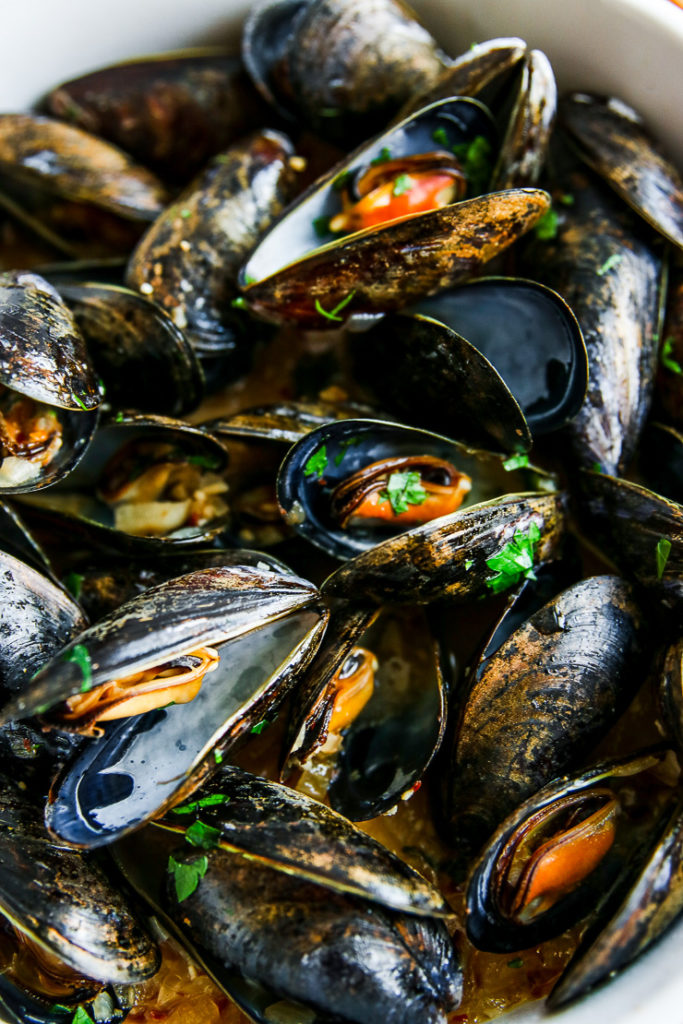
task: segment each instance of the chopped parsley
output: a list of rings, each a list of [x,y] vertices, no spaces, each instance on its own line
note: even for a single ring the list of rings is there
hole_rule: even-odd
[[[192,210],[188,208],[185,208],[180,211],[180,218],[185,219],[189,218],[192,214]]]
[[[192,814],[201,809],[208,807],[229,803],[230,797],[220,793],[216,793],[192,802],[172,808],[171,813],[178,815]]]
[[[616,267],[621,263],[623,256],[617,253],[611,254],[597,271],[597,276],[605,276],[608,272]]]
[[[523,453],[513,455],[503,462],[503,467],[507,472],[522,468],[527,468],[529,465],[529,459],[528,454]]]
[[[517,969],[523,967],[523,960],[520,956],[508,962],[507,966],[510,968]]]
[[[256,278],[248,274],[244,274],[244,281],[247,286],[252,285],[256,283]]]
[[[673,373],[678,374],[683,373],[681,365],[673,358],[674,338],[671,335],[664,340],[660,354],[660,360],[663,367]]]
[[[72,1019],[71,1024],[93,1024],[93,1019],[83,1007],[79,1006],[76,1010]]]
[[[370,161],[371,166],[375,166],[386,162],[392,159],[391,153],[388,147],[384,146],[379,153],[375,158]]]
[[[534,227],[534,231],[537,238],[542,241],[550,240],[556,237],[558,226],[558,214],[551,206],[541,217],[536,223]]]
[[[116,423],[120,423],[124,421],[124,414],[122,411],[118,411],[115,416],[115,419],[114,417]]]
[[[486,585],[492,589],[494,593],[500,593],[517,583],[522,579],[537,579],[533,570],[535,547],[538,543],[541,535],[538,525],[532,521],[527,531],[515,531],[512,541],[505,545],[499,553],[486,560],[486,565],[491,569],[495,570],[495,575],[486,581]]]
[[[603,468],[601,463],[599,462],[594,462],[591,467],[591,471],[599,473],[603,473]]]
[[[250,730],[251,734],[260,735],[271,723],[267,719],[263,719],[263,720],[253,726]]]
[[[467,559],[464,564],[465,569],[467,572],[471,568],[474,563],[472,559]]]
[[[220,765],[223,761],[223,755],[221,751],[215,748],[214,752],[214,760],[217,765]]]
[[[205,469],[212,470],[218,469],[220,465],[220,460],[215,456],[199,454],[191,454],[185,457],[187,462]]]
[[[575,201],[574,195],[567,193],[562,193],[558,196],[558,200],[562,205],[569,206],[573,205]]]
[[[208,857],[204,855],[192,861],[181,863],[175,860],[173,856],[169,856],[168,866],[167,870],[173,874],[176,896],[178,902],[184,901],[197,889],[200,879],[205,876],[208,868]]]
[[[238,309],[248,309],[248,305],[247,301],[244,296],[239,296],[232,299],[231,302],[231,307]]]
[[[330,222],[331,218],[328,216],[322,216],[315,218],[312,222],[312,226],[316,235],[319,237],[323,237],[330,233]]]
[[[355,446],[360,440],[358,437],[353,437],[347,440],[343,440],[338,444],[341,450],[334,458],[334,462],[335,466],[339,466],[343,460],[349,447]]]
[[[75,663],[80,669],[82,676],[82,681],[80,691],[82,693],[88,692],[92,686],[92,671],[90,655],[84,644],[76,644],[72,651],[66,652],[62,655],[62,661]]]
[[[433,141],[447,148],[450,146],[450,140],[446,130],[442,127],[438,127],[432,134]]]
[[[75,572],[70,572],[63,580],[64,585],[76,600],[78,600],[81,593],[84,576]]]
[[[346,307],[352,300],[356,293],[354,288],[346,297],[340,301],[334,309],[330,311],[325,310],[321,305],[318,299],[315,300],[315,308],[318,313],[327,319],[339,322],[343,321],[343,317],[339,316],[340,311]]]
[[[452,152],[461,162],[468,184],[468,194],[477,195],[485,191],[488,185],[492,169],[491,161],[492,147],[488,140],[483,136],[479,135],[470,143],[462,143],[452,146]]]
[[[75,393],[71,393],[71,397],[74,402],[84,411],[89,411],[88,408],[81,397]]]
[[[328,458],[325,444],[310,456],[304,467],[304,476],[316,476],[321,479],[328,464]]]
[[[409,191],[413,188],[414,182],[410,175],[406,174],[399,174],[395,180],[392,191],[393,195],[397,197],[402,195]]]
[[[389,500],[394,514],[398,515],[407,511],[410,505],[422,505],[427,497],[427,493],[421,485],[420,473],[413,471],[402,472],[398,471],[391,474],[388,480],[386,489],[380,493],[380,499],[384,501]]]
[[[656,553],[657,575],[658,580],[662,579],[664,572],[671,550],[671,542],[666,538],[662,537],[658,542],[656,548]]]
[[[218,846],[221,834],[219,829],[209,826],[196,819],[185,832],[185,840],[193,846],[208,850],[212,849]]]
[[[343,172],[336,177],[332,183],[332,188],[337,191],[343,190],[354,173],[350,169]]]

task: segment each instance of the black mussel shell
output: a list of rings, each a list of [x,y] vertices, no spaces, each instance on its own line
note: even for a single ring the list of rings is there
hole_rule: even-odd
[[[570,308],[557,293],[532,281],[492,277],[484,278],[424,300],[407,312],[387,316],[357,340],[356,347],[360,375],[372,385],[384,405],[416,425],[438,430],[472,444],[509,450],[529,450],[533,437],[561,428],[577,414],[584,400],[587,386],[587,354],[580,328]]]
[[[538,906],[533,916],[519,920],[519,913],[510,912],[508,886],[518,880],[505,877],[518,839],[529,826],[543,836],[541,821],[569,813],[568,825],[572,825],[578,810],[583,803],[590,814],[604,804],[607,808],[618,794],[623,781],[653,768],[663,759],[664,751],[642,753],[620,761],[597,766],[573,777],[566,776],[552,781],[510,813],[489,840],[471,870],[467,887],[465,924],[469,938],[477,948],[492,952],[510,952],[528,948],[562,932],[589,914],[623,882],[625,860],[637,858],[640,846],[661,811],[657,806],[646,807],[642,797],[634,802],[641,808],[630,817],[626,801],[634,803],[631,783],[627,781],[624,800],[612,821],[614,829],[612,844],[603,845],[604,856],[584,879],[545,908]],[[621,828],[620,818],[625,815],[628,819],[625,828]]]
[[[250,135],[213,160],[155,222],[141,240],[131,257],[126,274],[126,283],[161,305],[188,337],[198,352],[206,356],[231,355],[245,368],[240,348],[250,348],[250,327],[245,311],[230,306],[238,294],[237,274],[246,256],[297,191],[295,164],[290,139],[278,132],[264,130]]]
[[[27,114],[2,114],[0,118],[0,175],[65,198],[95,205],[126,219],[154,220],[167,200],[165,190],[156,177],[144,167],[137,165],[121,150],[79,128],[45,117]]]
[[[683,752],[683,635],[667,645],[662,658],[658,695],[663,718],[674,740],[679,753]]]
[[[179,525],[166,530],[163,519],[164,509],[177,519],[170,506],[175,501],[152,496],[136,505],[117,498],[121,487],[135,486],[135,480],[161,459],[197,468],[218,481],[227,464],[225,448],[207,432],[181,421],[159,416],[119,412],[98,430],[77,470],[61,484],[40,495],[24,496],[24,512],[29,522],[69,524],[97,547],[152,554],[209,541],[224,529],[228,518],[227,509],[203,523]],[[150,525],[135,525],[136,533],[128,532],[124,526],[117,527],[116,509],[126,507],[134,513],[135,507],[151,509]]]
[[[560,492],[551,494],[533,493],[514,494],[480,503],[436,520],[378,544],[342,565],[325,581],[322,590],[327,596],[363,598],[380,603],[429,603],[444,597],[460,601],[500,592],[501,575],[494,565],[511,545],[522,543],[533,550],[533,564],[539,564],[557,557],[566,526],[566,496]],[[521,570],[509,580],[509,586],[519,581],[524,574]]]
[[[452,911],[441,895],[416,872],[374,839],[352,825],[343,817],[302,793],[255,776],[238,768],[224,766],[189,802],[172,808],[157,824],[184,834],[196,819],[220,832],[219,843],[222,848],[246,855],[249,859],[332,889],[361,897],[404,912],[447,917]]]
[[[662,332],[655,395],[655,402],[657,409],[657,417],[672,425],[679,431],[683,432],[683,259],[678,259],[672,263],[666,301],[666,314]]]
[[[638,450],[636,464],[631,471],[638,482],[673,502],[683,505],[683,433],[662,424],[650,423],[644,432]]]
[[[573,585],[532,615],[487,659],[481,671],[476,668],[454,737],[446,796],[451,837],[463,848],[475,850],[514,808],[551,780],[574,765],[592,749],[626,707],[641,680],[640,645],[640,615],[632,597],[630,585],[614,576],[593,577]]]
[[[231,439],[291,445],[313,430],[333,421],[356,418],[364,414],[376,420],[377,416],[374,410],[351,403],[334,403],[320,400],[315,402],[281,402],[271,405],[241,410],[225,418],[207,422],[202,425],[216,436],[229,442]]]
[[[370,6],[360,0],[265,0],[253,6],[243,32],[243,55],[246,66],[260,92],[282,113],[301,121],[322,136],[348,146],[349,139],[356,142],[379,130],[409,97],[431,85],[445,65],[445,56],[438,51],[434,40],[407,6],[394,0],[377,0]]]
[[[275,710],[317,649],[327,620],[324,608],[314,605],[262,625],[220,647],[221,663],[190,704],[171,706],[105,727],[105,736],[86,745],[55,780],[46,813],[48,828],[60,841],[79,847],[94,848],[117,840],[193,792],[220,764],[229,748]]]
[[[54,582],[58,582],[50,558],[28,528],[16,509],[4,501],[0,501],[0,550],[18,559]]]
[[[683,249],[683,181],[675,167],[663,156],[643,125],[637,113],[619,100],[574,93],[560,101],[560,120],[578,145],[580,155],[606,180],[609,185],[651,225],[673,244]]]
[[[286,520],[301,535],[336,558],[347,559],[373,548],[391,533],[404,533],[412,526],[396,516],[396,522],[343,527],[333,513],[333,494],[343,482],[372,464],[397,459],[424,456],[444,460],[471,479],[472,485],[462,502],[465,508],[501,494],[521,489],[538,481],[534,470],[506,471],[500,457],[470,450],[440,435],[390,422],[370,419],[347,419],[325,425],[310,432],[287,452],[278,475],[278,500]]]
[[[492,188],[499,189],[532,186],[537,183],[545,164],[557,106],[557,88],[551,64],[546,55],[540,50],[532,50],[527,55],[523,64],[517,96],[512,111],[509,116],[492,182]]]
[[[265,121],[266,108],[252,85],[239,57],[229,52],[214,49],[183,51],[128,61],[103,68],[63,83],[51,91],[46,100],[50,113],[114,143],[168,180],[184,184],[211,157],[251,130],[254,125]]]
[[[59,292],[72,311],[77,324],[88,344],[88,349],[96,370],[104,382],[108,402],[117,407],[180,417],[197,407],[203,396],[203,375],[198,359],[183,332],[162,308],[135,292],[118,286],[96,283],[74,284],[59,284]]]

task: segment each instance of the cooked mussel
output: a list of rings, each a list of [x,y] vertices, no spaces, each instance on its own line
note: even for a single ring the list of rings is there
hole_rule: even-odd
[[[387,316],[356,341],[358,372],[374,389],[384,406],[416,425],[437,430],[472,444],[512,451],[529,450],[533,437],[561,428],[579,412],[587,389],[587,356],[581,330],[572,311],[558,293],[525,279],[490,277],[438,294],[401,313]]]

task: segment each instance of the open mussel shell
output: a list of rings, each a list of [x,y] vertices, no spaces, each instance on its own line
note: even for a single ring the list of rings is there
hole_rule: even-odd
[[[325,582],[322,589],[326,595],[338,597],[363,597],[378,603],[429,603],[443,597],[460,601],[494,592],[496,571],[486,563],[500,554],[516,535],[523,534],[531,540],[531,531],[539,530],[538,540],[533,543],[535,565],[557,558],[566,525],[566,495],[559,493],[535,493],[512,494],[478,504],[426,524],[383,542],[356,556],[336,570]]]
[[[513,811],[493,834],[471,870],[467,886],[465,923],[469,938],[477,948],[492,952],[510,952],[528,948],[564,931],[594,910],[606,893],[614,892],[624,875],[624,857],[636,858],[638,849],[658,816],[657,807],[643,807],[622,829],[620,818],[626,815],[629,801],[633,804],[632,778],[653,768],[664,758],[664,751],[646,752],[620,761],[594,767],[574,777],[566,776],[552,781]],[[525,874],[519,857],[537,871],[547,850],[552,850],[555,841],[558,860],[566,860],[565,875],[558,874],[553,888],[546,878]],[[621,786],[625,789],[623,802],[618,799]],[[515,889],[522,906],[515,902]]]
[[[169,315],[159,306],[135,292],[118,286],[97,283],[73,284],[59,284],[59,292],[71,310],[78,326],[87,342],[91,358],[106,387],[107,400],[117,407],[179,417],[197,407],[203,396],[203,375],[198,359],[184,334]]]
[[[2,777],[0,792],[0,911],[16,927],[78,972],[101,981],[126,984],[139,982],[155,974],[159,965],[159,953],[154,943],[133,916],[122,895],[97,864],[78,853],[52,844],[42,824],[40,807],[8,779]]]
[[[219,830],[218,843],[222,848],[245,855],[251,860],[338,891],[362,897],[397,910],[431,916],[447,916],[452,912],[441,896],[415,871],[370,836],[353,826],[345,818],[307,796],[234,767],[225,766],[194,795],[190,803],[171,808],[157,824],[182,834],[199,818],[203,824]]]
[[[251,340],[249,326],[245,311],[231,307],[231,301],[238,295],[237,280],[238,272],[247,255],[296,192],[297,186],[292,144],[285,135],[270,129],[251,134],[214,159],[161,215],[145,234],[131,256],[126,273],[126,283],[161,305],[187,336],[197,351],[205,356],[232,355],[239,360]]]
[[[102,68],[61,84],[51,91],[46,100],[50,113],[117,145],[168,180],[184,184],[211,157],[265,120],[265,106],[253,87],[239,57],[217,48],[180,51],[133,60]]]
[[[502,458],[469,449],[437,434],[385,421],[369,419],[349,419],[327,424],[308,433],[286,454],[278,475],[278,500],[286,520],[301,535],[336,558],[347,559],[373,548],[391,533],[405,534],[415,520],[396,514],[385,522],[370,520],[351,522],[345,527],[336,510],[341,498],[340,486],[368,467],[386,465],[386,477],[395,469],[406,469],[399,460],[414,458],[416,470],[420,471],[417,456],[443,460],[471,480],[471,488],[463,495],[466,508],[504,493],[522,490],[539,481],[535,470],[504,470]]]
[[[683,808],[679,800],[672,808],[665,809],[645,857],[642,853],[635,859],[626,895],[619,890],[620,901],[609,901],[613,914],[605,925],[605,914],[600,914],[600,920],[588,929],[575,953],[548,998],[547,1004],[550,1009],[556,1009],[580,997],[624,967],[657,941],[683,910]]]
[[[657,409],[657,417],[671,424],[679,431],[683,432],[683,256],[672,262],[666,300],[666,314],[661,336],[661,342],[655,392],[655,402]]]
[[[541,50],[532,50],[526,56],[522,67],[517,95],[501,145],[498,161],[493,173],[492,188],[499,189],[532,186],[538,182],[546,161],[548,147],[557,109],[557,88],[551,64],[546,55]]]
[[[577,414],[585,398],[588,377],[587,354],[581,330],[574,314],[558,293],[525,279],[490,277],[443,292],[416,305],[411,310],[388,316],[361,336],[356,346],[360,374],[370,383],[384,405],[415,424],[440,431],[468,443],[511,450],[529,450],[533,437],[561,428]]]
[[[604,186],[581,171],[572,171],[561,178],[563,193],[574,197],[571,205],[562,209],[554,239],[534,241],[525,255],[525,271],[557,290],[571,307],[581,327],[588,355],[589,376],[586,400],[568,428],[574,457],[584,469],[598,463],[606,473],[622,473],[634,454],[648,413],[657,361],[661,296],[664,278],[661,254],[653,248],[651,234]]]
[[[2,114],[0,118],[0,175],[57,195],[66,199],[92,204],[124,218],[139,221],[153,220],[161,210],[166,200],[165,190],[153,173],[134,163],[123,151],[80,129],[50,118],[27,114]]]
[[[270,405],[241,410],[225,418],[210,421],[203,424],[204,428],[229,444],[230,440],[263,442],[290,446],[315,429],[333,421],[356,418],[365,413],[372,418],[377,418],[376,411],[351,403],[334,403],[322,400],[306,402],[295,402],[285,401]]]
[[[642,436],[635,465],[631,470],[637,481],[671,501],[683,506],[683,433],[671,427],[658,423],[649,423]]]
[[[140,825],[192,791],[221,761],[214,748],[227,749],[275,708],[316,651],[326,624],[327,613],[317,602],[317,590],[300,580],[252,569],[234,567],[201,571],[149,590],[123,608],[121,620],[114,614],[80,638],[90,660],[93,686],[159,664],[205,643],[218,648],[216,669],[206,675],[196,696],[187,705],[170,704],[131,719],[105,724],[104,736],[86,745],[55,782],[46,815],[50,831],[71,845],[92,847],[108,843]],[[60,687],[48,671],[37,679],[49,703],[78,687],[63,656],[54,670],[61,678]],[[128,652],[121,665],[121,648]]]
[[[679,248],[683,248],[683,181],[678,171],[663,155],[647,131],[637,113],[617,99],[574,93],[560,101],[560,121],[576,143],[583,159],[606,180],[609,185],[653,227]]]
[[[595,471],[582,471],[580,476],[582,528],[586,536],[627,576],[654,591],[669,605],[677,606],[683,598],[683,506],[639,484]]]
[[[16,509],[6,502],[0,500],[0,549],[10,555],[18,559],[42,575],[47,577],[55,583],[59,582],[55,573],[49,557],[37,539],[32,534]]]
[[[380,129],[409,97],[431,85],[445,65],[445,57],[437,50],[436,43],[408,6],[395,0],[375,0],[371,7],[359,0],[263,0],[253,6],[243,32],[243,57],[248,70],[264,97],[282,113],[299,120],[322,136],[347,145],[349,139],[357,141]]]
[[[208,508],[203,522],[192,525],[192,497],[175,498],[154,485],[155,466],[173,465],[181,471],[200,471],[199,488],[210,486],[225,490],[220,475],[227,463],[227,454],[219,441],[200,428],[166,417],[119,412],[98,430],[77,470],[61,484],[39,495],[24,496],[25,513],[30,522],[68,524],[97,547],[151,554],[210,541],[224,529],[228,518],[226,509],[211,516]],[[144,485],[135,483],[151,473],[150,489],[145,485],[142,493],[135,493]]]
[[[515,807],[555,777],[579,762],[598,742],[629,703],[641,679],[639,630],[642,623],[628,583],[615,576],[602,576],[578,582],[557,596],[515,630],[495,652],[486,657],[482,670],[476,669],[454,736],[446,799],[450,835],[464,849],[475,850]]]

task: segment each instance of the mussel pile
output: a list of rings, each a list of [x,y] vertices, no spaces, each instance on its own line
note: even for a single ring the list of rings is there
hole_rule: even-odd
[[[37,113],[0,114],[0,1014],[8,1022],[67,1024],[167,1021],[172,1024],[439,1024],[482,1021],[515,1004],[548,995],[551,1009],[581,997],[646,950],[683,911],[683,433],[683,181],[635,113],[613,98],[558,94],[549,60],[517,38],[488,40],[451,59],[399,0],[258,0],[244,28],[243,54],[195,51],[119,64],[57,86]]]

